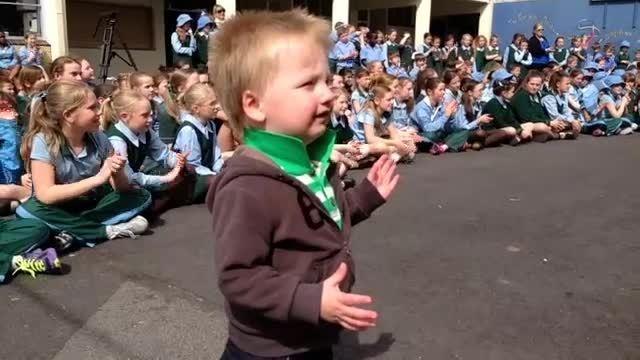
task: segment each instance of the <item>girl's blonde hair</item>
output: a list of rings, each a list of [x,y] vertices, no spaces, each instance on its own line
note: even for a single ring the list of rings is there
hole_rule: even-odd
[[[72,80],[58,80],[47,88],[46,94],[37,99],[32,108],[28,130],[24,136],[21,147],[21,155],[24,161],[26,170],[30,172],[30,160],[32,143],[36,134],[41,133],[43,134],[49,150],[54,158],[58,156],[62,148],[67,141],[62,131],[61,121],[63,120],[64,114],[72,112],[84,105],[93,92],[84,82]]]
[[[102,129],[106,131],[112,125],[118,122],[121,113],[133,111],[135,106],[141,102],[148,102],[149,100],[138,92],[131,90],[117,90],[111,97],[107,98],[103,104],[102,110],[101,125]]]
[[[215,94],[213,88],[208,84],[202,83],[198,83],[190,87],[184,94],[181,99],[181,104],[185,111],[191,112],[195,105],[199,105],[203,103],[207,100],[212,98]]]
[[[391,87],[393,82],[396,79],[393,76],[385,73],[377,75],[371,77],[370,82],[370,88],[373,88],[377,86]]]
[[[119,73],[116,79],[116,84],[120,90],[130,89],[131,87],[129,80],[130,82],[130,77],[133,73]]]
[[[363,110],[369,110],[373,113],[374,119],[374,127],[378,133],[383,131],[382,124],[381,114],[382,112],[375,103],[375,99],[381,99],[388,93],[393,91],[389,86],[385,85],[376,85],[371,87],[370,91],[371,95],[371,99],[366,103]]]
[[[483,35],[479,35],[474,39],[473,44],[474,48],[477,49],[479,44],[480,40],[484,40],[485,46],[485,48],[488,44],[488,41],[486,37]]]
[[[131,88],[136,88],[141,86],[144,79],[149,79],[155,82],[153,76],[147,73],[138,71],[133,73],[129,76],[129,84]]]

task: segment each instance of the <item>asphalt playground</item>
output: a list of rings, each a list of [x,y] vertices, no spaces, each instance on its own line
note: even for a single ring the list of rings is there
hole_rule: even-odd
[[[565,359],[640,360],[640,134],[622,137],[602,138],[582,137],[578,140],[493,149],[461,154],[420,155],[413,164],[400,166],[401,182],[391,201],[358,227],[352,240],[357,266],[356,292],[370,294],[381,317],[376,328],[361,334],[345,333],[336,350],[339,359],[436,359],[544,360]],[[19,277],[0,288],[0,359],[217,359],[227,337],[222,298],[217,289],[213,263],[213,242],[209,214],[203,205],[173,210],[163,215],[159,225],[142,238],[110,241],[92,249],[84,248],[63,258],[72,270],[64,276]]]

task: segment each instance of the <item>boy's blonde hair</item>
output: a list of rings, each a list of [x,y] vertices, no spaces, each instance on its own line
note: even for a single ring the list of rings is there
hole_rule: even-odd
[[[210,38],[209,55],[209,75],[222,106],[229,119],[229,124],[236,134],[241,137],[246,120],[242,104],[242,96],[245,91],[251,90],[259,94],[264,92],[269,80],[279,69],[279,59],[283,53],[282,44],[284,40],[295,37],[305,37],[305,43],[317,44],[328,52],[330,45],[330,24],[325,20],[309,14],[304,10],[296,9],[284,12],[254,11],[244,12],[225,22],[216,35]],[[285,54],[293,56],[298,54]]]
[[[48,87],[46,95],[37,99],[33,107],[29,124],[29,128],[23,139],[21,147],[21,155],[24,161],[26,170],[30,171],[30,159],[32,142],[36,134],[43,133],[50,152],[55,157],[59,154],[66,140],[62,130],[61,122],[65,113],[72,112],[83,106],[93,92],[84,82],[71,80],[58,80]]]
[[[104,131],[108,130],[112,124],[118,123],[121,112],[132,112],[135,106],[141,102],[149,103],[149,100],[138,92],[133,90],[126,89],[124,90],[117,90],[108,98],[104,101],[102,109],[101,126]]]

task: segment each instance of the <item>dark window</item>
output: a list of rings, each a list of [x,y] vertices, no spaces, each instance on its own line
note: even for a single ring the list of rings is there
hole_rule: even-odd
[[[39,0],[21,0],[19,1],[4,1],[0,6],[0,29],[6,32],[11,37],[21,37],[28,32],[32,32],[41,33],[39,15],[40,7]]]
[[[416,7],[399,7],[397,8],[388,8],[388,25],[394,27],[415,27],[415,17]]]

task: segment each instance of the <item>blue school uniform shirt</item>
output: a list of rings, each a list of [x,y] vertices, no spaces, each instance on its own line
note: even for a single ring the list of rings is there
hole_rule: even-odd
[[[405,131],[414,129],[407,110],[407,104],[403,102],[400,102],[395,99],[393,101],[393,105],[391,113],[391,119],[394,125],[397,129]]]
[[[356,115],[356,120],[354,124],[354,135],[357,140],[364,142],[366,141],[364,126],[366,124],[375,125],[375,115],[371,109],[364,109]],[[385,116],[381,116],[381,123],[383,129],[387,129],[392,122]]]
[[[0,47],[0,69],[4,69],[7,70],[12,68],[18,65],[18,58],[15,50],[13,46],[9,45],[10,46]]]
[[[176,163],[176,157],[174,152],[170,151],[167,145],[162,141],[157,133],[152,130],[148,130],[151,134],[148,146],[148,157],[168,168],[173,168]],[[139,172],[135,173],[127,162],[125,170],[130,183],[138,185],[142,187],[155,187],[165,184],[161,180],[161,176],[149,175]],[[146,144],[147,137],[147,133],[137,134],[133,133],[123,122],[119,122],[114,125],[116,129],[120,131],[134,146],[139,147],[140,144]],[[127,143],[121,138],[117,136],[111,136],[109,140],[115,152],[122,155],[127,155]]]
[[[109,156],[113,149],[106,135],[103,132],[87,133],[85,139],[85,148],[77,155],[64,143],[57,156],[54,157],[48,147],[44,133],[39,133],[34,136],[31,149],[30,159],[44,162],[54,166],[55,172],[55,184],[65,184],[74,183],[95,176],[100,170],[103,163]]]
[[[599,100],[599,105],[603,105],[612,102],[616,105],[616,107],[620,105],[622,101],[622,97],[616,97],[610,93],[606,91],[600,95]],[[598,115],[598,119],[609,119],[614,117],[611,114],[608,109],[604,108]]]
[[[366,103],[369,99],[369,95],[368,93],[364,93],[360,90],[357,87],[356,89],[351,95],[351,99],[352,103],[356,102],[360,105],[361,109]]]
[[[354,68],[355,58],[343,59],[347,56],[351,55],[356,50],[355,45],[351,42],[343,43],[342,41],[338,41],[334,46],[332,51],[335,60],[337,60],[337,66],[341,68],[350,68],[348,69]]]
[[[479,103],[474,103],[472,107],[473,111],[470,118],[468,117],[465,109],[463,105],[459,105],[453,119],[445,125],[447,131],[450,132],[461,130],[469,130],[469,131],[477,129],[479,126],[478,119],[481,115],[482,108]]]
[[[171,36],[171,43],[174,53],[181,55],[185,55],[190,56],[194,54],[197,48],[195,36],[190,33],[190,41],[188,47],[184,47],[181,42],[177,33],[178,32],[173,32]]]
[[[580,91],[582,94],[582,100],[585,108],[590,114],[594,115],[598,107],[599,89],[592,83],[580,89]]]
[[[387,57],[384,49],[381,45],[377,44],[373,47],[367,44],[362,47],[360,54],[360,58],[362,62],[366,65],[374,61],[379,61],[385,64]]]
[[[459,90],[457,95],[453,93],[449,88],[445,89],[444,99],[442,105],[444,109],[449,103],[453,101],[457,101],[459,104],[461,100],[461,90],[460,92]]]
[[[416,66],[414,66],[410,71],[408,75],[409,75],[409,77],[412,81],[416,81],[417,79],[418,73],[419,75],[420,69]]]
[[[21,143],[21,134],[17,120],[14,118],[5,119],[0,117],[0,184],[15,184],[19,182],[22,171],[22,163],[20,159],[19,151]]]
[[[426,97],[416,105],[410,116],[412,123],[417,126],[418,130],[421,132],[434,132],[443,130],[448,120],[444,112],[444,108],[441,106],[432,106],[431,101],[429,97]]]
[[[213,138],[214,153],[212,170],[201,164],[202,157],[202,153],[198,139],[194,129],[187,126],[181,128],[176,137],[174,147],[184,153],[190,152],[186,160],[188,163],[194,166],[197,174],[205,176],[210,175],[215,175],[221,170],[223,163],[221,151],[216,140],[216,131],[211,120],[205,125],[199,120],[189,113],[183,112],[181,115],[181,122],[189,122],[194,125],[200,132],[204,134],[207,139]]]
[[[400,66],[391,66],[386,69],[387,73],[398,78],[402,77],[407,78],[409,77],[406,71]]]
[[[569,105],[568,96],[567,94],[560,95],[553,92],[544,96],[541,101],[551,119],[559,119],[567,121],[575,120],[572,113],[571,108]]]
[[[43,66],[43,54],[41,51],[35,52],[31,51],[25,46],[18,51],[18,58],[22,66],[26,66],[33,65],[38,65]]]

